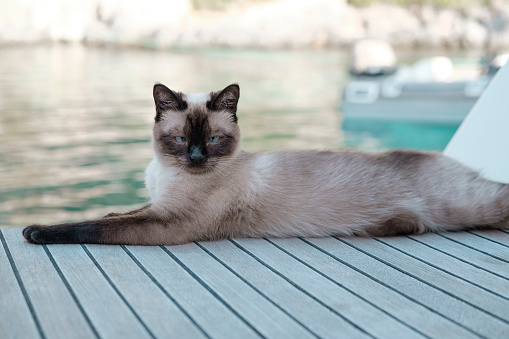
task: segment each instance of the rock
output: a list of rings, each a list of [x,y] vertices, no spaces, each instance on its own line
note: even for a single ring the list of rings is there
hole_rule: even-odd
[[[331,31],[330,40],[331,44],[338,45],[351,44],[355,41],[366,37],[366,33],[364,28],[364,24],[359,11],[352,7],[347,5],[346,5],[338,11],[337,18],[331,25]]]
[[[488,31],[486,27],[482,25],[477,21],[473,19],[467,18],[469,19],[464,19],[462,30],[462,35],[461,40],[464,48],[480,48],[484,47],[487,43],[488,39]]]
[[[509,48],[509,2],[496,0],[490,1],[490,6],[469,6],[460,11],[449,9],[437,9],[431,6],[418,4],[402,7],[385,4],[380,4],[364,7],[353,7],[344,0],[289,0],[245,1],[242,7],[232,7],[224,11],[198,11],[193,9],[191,0],[74,0],[0,0],[0,44],[7,43],[50,41],[91,42],[101,44],[142,46],[154,48],[166,48],[174,46],[203,46],[216,45],[238,47],[256,47],[261,48],[347,46],[362,38],[376,38],[385,40],[394,45],[445,46],[455,48],[481,48],[488,44],[494,48]]]
[[[85,38],[88,40],[99,42],[114,42],[124,44],[132,44],[136,45],[151,41],[156,41],[160,33],[163,29],[170,30],[176,30],[181,26],[183,22],[192,12],[192,8],[189,0],[174,0],[170,1],[152,0],[137,1],[121,0],[98,0],[95,4],[94,23],[87,28]]]
[[[441,46],[457,48],[460,46],[461,23],[460,25],[461,18],[458,13],[449,9],[445,9],[437,12],[434,20],[428,22],[426,29],[428,44],[434,46]]]
[[[495,1],[491,13],[491,20],[488,24],[489,40],[489,47],[492,51],[495,50],[505,49],[509,48],[509,4],[503,1]]]
[[[94,5],[93,1],[80,1],[44,0],[8,1],[2,0],[0,3],[0,37],[1,41],[12,42],[34,42],[43,40],[66,41],[78,41],[82,40],[86,28],[93,19]]]
[[[468,18],[486,26],[491,20],[492,18],[490,8],[486,7],[487,6],[475,5],[470,5],[462,10],[464,18]]]
[[[209,16],[198,22],[194,22],[183,30],[175,42],[180,45],[187,45],[214,44],[232,46],[285,47],[322,46],[342,42],[350,42],[363,36],[362,24],[354,10],[342,1],[318,0],[281,0],[261,4],[244,9],[233,10],[213,16]]]
[[[191,12],[191,5],[189,0],[174,0],[170,1],[152,0],[137,1],[123,0],[30,0],[18,1],[0,0],[0,42],[34,42],[43,40],[62,41],[81,41],[85,39],[102,42],[125,43],[134,43],[156,34],[161,27],[178,27],[183,19]]]
[[[366,31],[367,38],[383,39],[388,41],[394,45],[408,45],[412,43],[420,33],[421,27],[420,23],[417,17],[408,10],[394,5],[383,4],[379,5],[375,5],[359,9]]]

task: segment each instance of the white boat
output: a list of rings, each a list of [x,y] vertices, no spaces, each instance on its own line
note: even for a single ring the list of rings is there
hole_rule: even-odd
[[[455,70],[452,62],[449,58],[442,56],[423,59],[411,66],[404,66],[396,67],[394,53],[390,45],[375,41],[360,41],[354,48],[351,71],[353,78],[344,88],[340,106],[343,119],[403,120],[452,124],[459,124],[464,118],[487,86],[496,70],[506,62],[507,55],[494,60],[489,67]]]
[[[341,109],[344,119],[352,118],[371,119],[381,119],[447,123],[460,123],[472,107],[489,82],[492,76],[481,76],[476,79],[471,80],[447,82],[395,82],[391,77],[379,78],[367,78],[359,77],[348,83],[344,90],[341,105]]]

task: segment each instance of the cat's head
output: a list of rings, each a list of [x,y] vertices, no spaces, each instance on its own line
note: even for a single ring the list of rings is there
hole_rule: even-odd
[[[224,159],[230,158],[238,152],[240,135],[239,128],[237,124],[237,105],[240,93],[239,85],[235,84],[230,85],[221,91],[208,93],[190,93],[186,94],[173,91],[161,84],[156,84],[152,90],[156,108],[154,131],[154,149],[159,159],[169,166],[179,166],[193,173],[203,173],[211,170]]]

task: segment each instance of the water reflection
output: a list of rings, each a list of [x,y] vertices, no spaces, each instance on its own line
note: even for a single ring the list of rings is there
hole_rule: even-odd
[[[338,103],[341,86],[346,82],[347,54],[335,51],[284,51],[280,52],[219,50],[167,52],[86,48],[79,46],[29,46],[0,48],[0,192],[0,226],[21,226],[34,223],[44,224],[98,217],[113,211],[126,211],[146,200],[146,193],[143,187],[143,170],[151,158],[150,138],[154,113],[151,91],[153,84],[159,81],[174,89],[193,92],[216,90],[234,82],[241,84],[241,96],[239,116],[243,146],[246,150],[320,148],[340,148],[344,146],[339,126]]]
[[[345,121],[342,127],[338,107],[342,88],[348,80],[348,53],[336,51],[262,51],[212,49],[208,50],[158,51],[86,48],[81,45],[12,47],[0,48],[0,226],[22,226],[35,223],[45,224],[95,218],[113,211],[127,211],[145,202],[147,197],[143,184],[143,170],[152,157],[150,142],[154,113],[151,88],[155,82],[162,82],[171,88],[186,92],[200,92],[220,89],[234,81],[241,85],[239,115],[243,148],[250,151],[274,149],[335,149],[349,147],[371,150],[395,148],[442,149],[458,126],[418,125],[398,121],[386,123],[375,121]]]

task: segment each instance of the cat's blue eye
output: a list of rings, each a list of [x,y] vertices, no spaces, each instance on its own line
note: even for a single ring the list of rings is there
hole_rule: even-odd
[[[186,141],[186,138],[184,137],[175,137],[175,139],[178,143],[182,143]]]
[[[212,137],[208,139],[208,142],[211,143],[216,143],[218,142],[220,138],[219,136],[214,136],[216,137]]]

